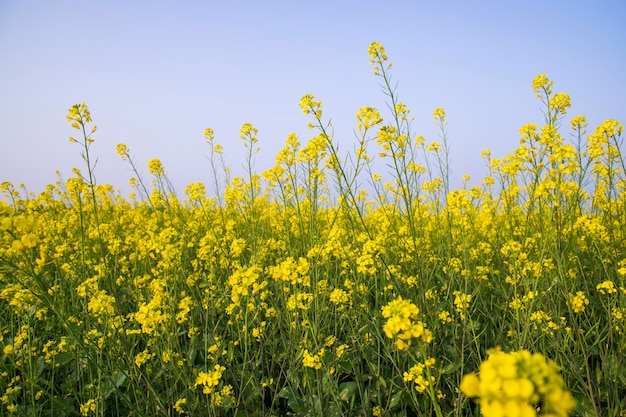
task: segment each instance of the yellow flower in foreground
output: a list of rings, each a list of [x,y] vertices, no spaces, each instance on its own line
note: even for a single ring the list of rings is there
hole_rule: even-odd
[[[508,353],[497,351],[491,354],[480,366],[479,375],[468,374],[463,377],[459,388],[466,396],[478,399],[481,409],[481,414],[485,417],[532,417],[537,416],[566,417],[575,406],[575,401],[565,386],[564,382],[558,371],[558,367],[539,353],[532,354],[528,351],[524,350]]]

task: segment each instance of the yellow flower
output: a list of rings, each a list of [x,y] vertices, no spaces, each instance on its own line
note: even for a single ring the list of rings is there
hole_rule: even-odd
[[[240,129],[240,138],[244,140],[248,140],[252,143],[256,143],[258,141],[256,137],[258,133],[258,129],[254,127],[252,123],[245,123]]]
[[[575,405],[575,401],[565,386],[556,366],[540,354],[532,354],[525,350],[507,353],[498,350],[491,353],[488,358],[480,366],[479,375],[468,374],[463,377],[459,389],[468,397],[478,399],[482,415],[486,417],[536,417],[536,406],[541,404],[541,415],[559,417],[566,417]]]
[[[436,108],[433,113],[433,116],[434,118],[438,123],[445,124],[446,120],[446,114],[443,108]]]
[[[212,142],[214,139],[214,130],[210,128],[206,128],[204,131],[204,136],[207,142]]]
[[[581,115],[571,118],[573,119],[569,122],[573,130],[578,130],[583,131],[586,126],[587,128],[588,124],[586,121],[586,117]]]
[[[533,79],[533,91],[539,94],[539,90],[545,89],[549,89],[552,86],[553,82],[549,80],[548,76],[545,74],[540,74]]]
[[[617,290],[613,282],[609,280],[607,280],[597,285],[596,289],[603,295],[617,293]]]
[[[4,347],[3,351],[5,355],[13,355],[15,352],[14,345],[12,344],[8,344]]]
[[[209,394],[213,393],[214,389],[219,383],[219,381],[223,374],[226,368],[219,365],[214,365],[214,371],[204,372],[200,372],[197,377],[195,382],[195,386],[202,386],[204,394]]]
[[[387,56],[384,47],[380,44],[376,42],[372,42],[368,47],[368,54],[370,57],[370,64],[375,62],[380,63],[387,60]]]
[[[322,348],[318,354],[312,355],[309,352],[306,348],[303,354],[303,366],[311,368],[318,370],[322,368],[321,358],[324,354],[324,348]]]
[[[92,399],[90,399],[85,403],[80,405],[80,412],[82,416],[87,416],[92,413],[95,413],[97,409],[97,404],[96,400]]]
[[[410,368],[408,372],[404,372],[403,376],[404,382],[412,382],[415,384],[414,389],[419,393],[423,393],[427,388],[430,384],[435,382],[435,378],[431,376],[430,378],[424,375],[424,370],[428,367],[434,365],[434,359],[431,358],[424,363],[418,363]]]
[[[113,316],[115,312],[115,298],[109,295],[103,290],[98,290],[91,298],[88,304],[88,308],[89,312],[93,313],[95,317],[108,316]]]
[[[448,311],[443,310],[438,313],[438,317],[439,319],[443,324],[450,323],[454,320],[453,319]]]
[[[358,130],[369,129],[369,128],[382,122],[382,119],[379,114],[378,110],[372,107],[363,107],[357,112],[356,116],[359,121]]]
[[[404,350],[409,347],[413,338],[420,338],[425,343],[429,343],[432,339],[432,334],[421,321],[415,321],[419,313],[419,308],[411,302],[398,297],[398,298],[390,302],[382,308],[382,316],[387,319],[383,329],[387,337],[392,339],[396,338],[396,345],[399,350]]]
[[[569,293],[569,299],[572,310],[576,313],[584,312],[585,306],[589,304],[589,300],[585,296],[584,292],[579,291],[574,295]]]
[[[571,107],[570,100],[570,96],[565,93],[556,93],[552,98],[550,103],[551,107],[561,114],[566,114],[566,109]]]
[[[187,403],[187,398],[182,398],[178,400],[177,400],[174,406],[174,409],[180,414],[181,414],[185,413],[184,409],[181,407]]]
[[[469,307],[472,296],[469,294],[465,294],[458,291],[454,291],[453,295],[455,296],[454,303],[455,309],[459,314],[460,317],[463,321],[465,318],[465,312]]]
[[[129,157],[129,151],[128,146],[122,143],[119,143],[116,147],[115,149],[118,155],[123,159],[128,159]]]
[[[314,101],[314,95],[308,94],[301,98],[300,107],[304,114],[308,114],[312,112],[317,120],[321,117],[321,111],[322,101]]]
[[[88,123],[92,121],[90,113],[88,107],[85,103],[74,104],[68,111],[67,120],[68,123],[72,122],[72,127],[79,128],[79,123],[81,124]]]
[[[154,355],[153,353],[149,353],[147,349],[136,355],[135,360],[135,365],[139,368],[145,363],[153,357]]]
[[[349,346],[345,344],[340,344],[336,349],[336,355],[338,359],[342,357],[345,352],[349,347]]]
[[[331,302],[338,305],[347,303],[349,299],[348,293],[344,290],[343,289],[335,288],[331,293],[329,297]]]

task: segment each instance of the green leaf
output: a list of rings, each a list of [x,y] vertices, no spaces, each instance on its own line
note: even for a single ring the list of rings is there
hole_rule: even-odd
[[[75,359],[75,355],[71,353],[67,352],[61,352],[54,357],[54,361],[55,365],[57,365],[62,366],[67,364]]]
[[[283,398],[287,400],[288,405],[293,412],[300,414],[310,411],[309,406],[302,400],[297,392],[290,386],[287,386],[282,389],[278,395],[279,398]]]
[[[395,393],[391,398],[389,404],[389,409],[392,409],[399,405],[401,401],[404,394],[404,391],[400,390]]]
[[[358,387],[357,383],[354,381],[350,381],[339,384],[339,398],[343,401],[350,402]]]
[[[103,398],[106,400],[116,391],[123,385],[127,378],[127,372],[121,370],[114,373],[110,378],[103,382]]]

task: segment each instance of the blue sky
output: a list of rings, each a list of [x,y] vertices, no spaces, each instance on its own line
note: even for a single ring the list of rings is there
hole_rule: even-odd
[[[125,142],[147,177],[147,160],[159,157],[180,194],[189,182],[212,184],[203,130],[212,127],[235,174],[241,173],[245,151],[239,138],[240,125],[251,121],[259,130],[260,151],[256,165],[259,172],[272,166],[276,152],[283,146],[289,132],[296,132],[303,143],[313,135],[298,105],[302,95],[311,93],[324,102],[325,114],[332,119],[341,151],[353,148],[356,110],[365,105],[377,107],[386,115],[385,98],[368,62],[367,47],[374,40],[386,46],[401,101],[407,104],[415,118],[413,131],[430,141],[439,139],[431,114],[439,106],[448,113],[453,183],[467,172],[479,184],[485,173],[480,151],[489,147],[496,158],[513,151],[519,141],[518,129],[527,122],[542,123],[541,104],[532,93],[532,78],[544,72],[555,82],[554,90],[570,93],[573,105],[565,120],[563,134],[569,135],[568,122],[573,115],[587,115],[591,130],[607,117],[626,122],[626,3],[621,0],[592,2],[578,1],[319,1],[315,2],[281,1],[64,1],[0,0],[0,181],[23,183],[35,193],[56,180],[55,170],[70,178],[72,166],[84,169],[78,146],[67,141],[74,132],[65,122],[68,107],[82,101],[88,105],[98,129],[91,152],[99,158],[96,174],[98,183],[110,183],[128,193],[129,167],[115,154],[115,144]]]

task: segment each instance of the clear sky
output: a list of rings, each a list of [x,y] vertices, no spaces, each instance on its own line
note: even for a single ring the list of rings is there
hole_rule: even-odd
[[[570,93],[573,105],[565,119],[563,134],[569,135],[569,118],[579,114],[587,115],[591,130],[607,117],[626,123],[626,3],[622,0],[604,1],[363,1],[64,1],[0,0],[0,182],[24,183],[34,193],[57,180],[55,170],[70,178],[72,166],[84,169],[78,146],[67,141],[74,132],[64,120],[71,104],[86,102],[98,127],[91,153],[99,158],[96,174],[98,183],[110,183],[128,193],[129,167],[115,154],[115,144],[125,142],[148,178],[147,160],[159,157],[180,194],[189,182],[212,184],[203,130],[212,127],[234,173],[240,173],[245,151],[238,136],[241,124],[251,121],[259,130],[258,172],[273,166],[276,151],[283,146],[289,132],[296,132],[303,143],[314,134],[305,127],[310,120],[298,107],[301,96],[311,93],[324,102],[325,115],[332,118],[336,139],[344,152],[353,147],[356,110],[369,104],[387,115],[384,96],[368,62],[367,47],[374,40],[386,47],[401,101],[407,104],[415,118],[414,131],[431,141],[439,138],[431,113],[440,106],[448,113],[453,183],[467,172],[479,184],[485,173],[480,151],[489,147],[496,158],[512,151],[519,143],[518,129],[527,122],[542,123],[541,104],[532,91],[532,78],[543,72],[555,81],[554,90]]]

